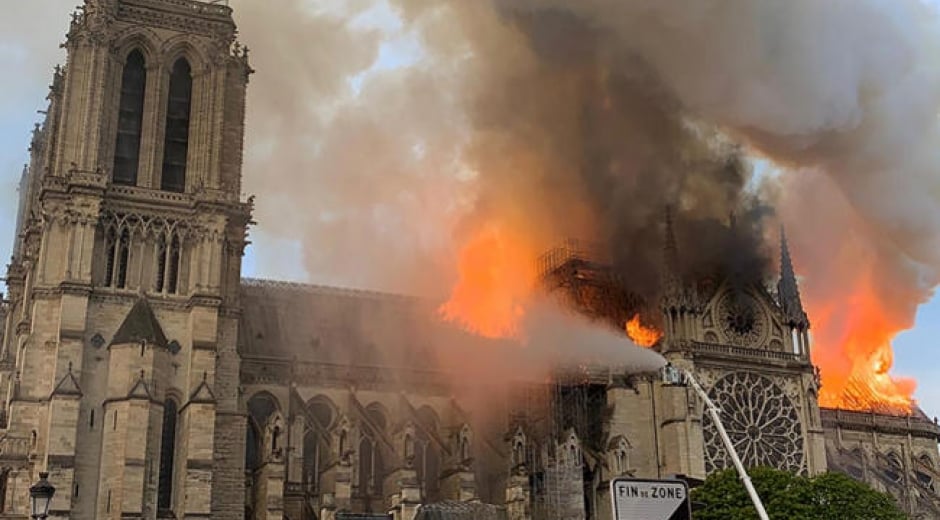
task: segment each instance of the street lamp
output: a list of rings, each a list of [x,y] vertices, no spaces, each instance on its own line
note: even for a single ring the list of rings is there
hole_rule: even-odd
[[[48,480],[48,472],[39,472],[40,480],[29,489],[31,501],[31,518],[42,520],[48,518],[49,507],[52,499],[55,493],[55,487],[50,484]]]

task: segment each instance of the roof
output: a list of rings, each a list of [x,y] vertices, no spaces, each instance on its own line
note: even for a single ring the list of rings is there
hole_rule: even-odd
[[[446,501],[438,503],[422,505],[419,509],[415,519],[420,520],[504,520],[508,518],[505,508],[493,505],[474,502],[466,502]]]
[[[146,298],[141,297],[130,310],[112,340],[111,345],[119,344],[138,343],[145,341],[166,348],[168,342],[162,328],[152,310]]]
[[[284,282],[247,279],[242,282],[242,314],[239,333],[239,347],[242,354],[340,364],[399,365],[408,360],[413,367],[415,359],[425,359],[431,355],[429,328],[435,326],[432,319],[434,307],[427,302],[411,297],[373,292]]]

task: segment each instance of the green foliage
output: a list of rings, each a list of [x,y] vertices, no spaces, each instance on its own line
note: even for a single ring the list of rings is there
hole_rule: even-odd
[[[836,473],[827,473],[812,478],[797,476],[787,472],[769,468],[756,468],[748,472],[771,520],[829,520],[833,519],[872,520],[903,520],[907,518],[891,496],[876,491],[864,484],[844,475]],[[702,486],[692,491],[692,500],[706,506],[693,514],[696,520],[758,520],[758,517],[742,483],[733,469],[711,474]]]

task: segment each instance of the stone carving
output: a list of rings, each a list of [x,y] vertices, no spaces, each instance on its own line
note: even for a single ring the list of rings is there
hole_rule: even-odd
[[[723,412],[723,423],[745,466],[769,466],[795,472],[805,472],[803,442],[800,418],[792,402],[781,387],[767,377],[749,372],[734,372],[718,380],[709,391],[709,396]],[[731,461],[721,441],[714,423],[706,415],[703,422],[703,430],[706,447],[706,471],[710,473],[718,469],[731,467]]]
[[[753,296],[741,291],[728,291],[722,297],[718,304],[718,322],[722,332],[730,343],[740,346],[756,346],[760,344],[768,327],[767,318],[761,306]]]

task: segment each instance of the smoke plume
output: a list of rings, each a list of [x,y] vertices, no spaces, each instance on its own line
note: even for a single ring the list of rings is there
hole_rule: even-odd
[[[297,0],[270,9],[257,2],[233,2],[245,40],[253,46],[257,74],[250,99],[248,184],[260,197],[259,220],[267,233],[303,242],[305,268],[313,280],[440,295],[454,278],[455,251],[479,230],[496,225],[532,258],[562,237],[579,237],[600,244],[642,295],[656,295],[661,259],[663,207],[676,206],[682,260],[688,270],[721,270],[760,280],[769,273],[765,207],[773,206],[787,226],[810,317],[827,393],[837,396],[853,377],[882,377],[880,392],[909,395],[911,388],[886,379],[892,335],[912,324],[915,310],[940,280],[937,125],[940,78],[934,62],[940,40],[935,11],[918,0],[878,1],[745,0],[682,2],[603,0],[386,0],[328,3],[316,10]],[[768,158],[782,171],[775,181],[754,182],[748,155]],[[416,42],[404,63],[385,68],[390,50]],[[738,233],[730,238],[721,224],[736,213]]]

